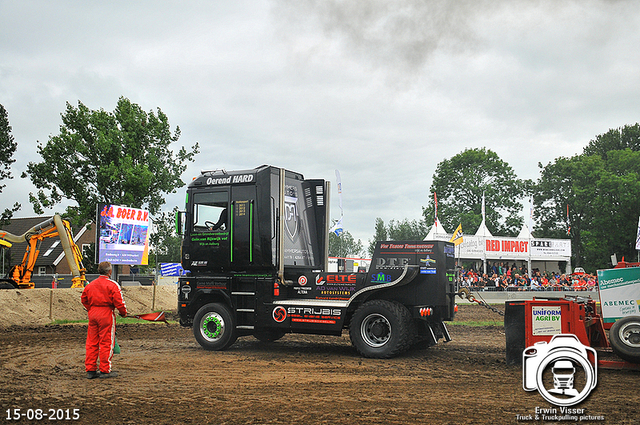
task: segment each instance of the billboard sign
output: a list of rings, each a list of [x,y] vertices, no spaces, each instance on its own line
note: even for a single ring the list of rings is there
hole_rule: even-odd
[[[148,261],[150,220],[148,211],[134,208],[109,204],[99,204],[97,214],[97,222],[99,226],[96,244],[98,248],[96,254],[98,262],[107,261],[113,264],[128,265],[147,265]]]
[[[626,316],[640,314],[639,303],[640,305],[640,267],[625,268],[602,270],[597,271],[603,320],[609,323]]]

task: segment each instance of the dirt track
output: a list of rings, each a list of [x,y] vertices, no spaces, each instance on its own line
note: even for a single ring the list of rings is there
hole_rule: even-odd
[[[528,423],[517,420],[516,415],[535,414],[535,409],[552,407],[536,392],[523,391],[521,367],[505,365],[505,339],[502,327],[449,326],[453,341],[424,349],[414,349],[398,358],[383,361],[358,357],[346,334],[342,338],[299,335],[288,335],[269,346],[249,337],[240,338],[228,351],[207,353],[197,345],[190,330],[174,325],[145,323],[119,326],[117,333],[123,353],[114,357],[115,369],[120,372],[119,378],[86,380],[83,367],[86,325],[65,325],[6,328],[0,335],[0,346],[3,354],[0,360],[0,398],[4,423],[29,423],[25,418],[19,421],[7,420],[7,409],[20,409],[24,414],[30,409],[78,409],[80,419],[73,423],[94,424],[186,424],[303,423],[307,424],[502,423]],[[605,416],[603,421],[579,423],[636,424],[640,413],[639,372],[625,372],[599,369],[597,386],[588,399],[579,405],[587,414]],[[478,306],[462,306],[456,320],[499,320],[499,316]]]

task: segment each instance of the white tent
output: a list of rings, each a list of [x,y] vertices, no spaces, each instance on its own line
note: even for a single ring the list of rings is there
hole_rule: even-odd
[[[516,237],[519,239],[528,239],[532,238],[532,236],[527,225],[525,223],[522,228],[518,236]]]
[[[493,236],[486,226],[484,219],[483,219],[475,235],[478,236],[493,237]]]
[[[436,235],[448,235],[448,233],[443,227],[440,222],[438,218],[436,216],[436,220],[434,226],[432,226],[428,234],[425,238],[424,240],[427,240],[442,239],[442,237],[438,238],[437,239]]]

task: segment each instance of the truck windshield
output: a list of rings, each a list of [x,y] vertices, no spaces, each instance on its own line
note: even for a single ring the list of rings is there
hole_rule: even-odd
[[[224,191],[217,192],[195,193],[193,197],[194,206],[193,231],[197,232],[224,231],[228,230],[228,192]]]

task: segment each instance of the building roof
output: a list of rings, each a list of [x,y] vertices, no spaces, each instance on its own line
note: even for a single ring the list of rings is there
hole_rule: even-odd
[[[39,245],[40,253],[36,261],[36,266],[56,266],[64,257],[64,253],[58,237],[43,239]],[[34,226],[44,222],[52,218],[52,216],[38,216],[40,217],[18,218],[12,218],[10,224],[3,226],[0,230],[0,236],[3,232],[7,232],[17,236],[21,236]],[[21,243],[13,243],[11,250],[11,266],[21,263],[28,244],[26,241]],[[75,240],[86,231],[86,225],[79,228],[71,227]]]

